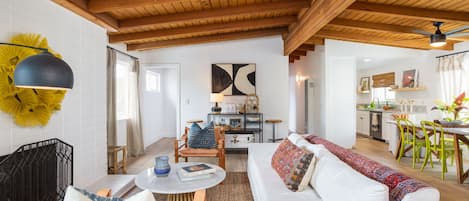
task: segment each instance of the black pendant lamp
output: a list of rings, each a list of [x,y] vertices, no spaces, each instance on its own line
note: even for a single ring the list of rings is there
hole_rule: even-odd
[[[0,43],[4,45],[9,45],[42,50],[43,52],[26,58],[17,64],[14,74],[14,83],[16,87],[29,88],[60,90],[68,90],[73,88],[74,79],[72,70],[69,65],[62,60],[49,53],[47,49],[16,44],[4,43]]]

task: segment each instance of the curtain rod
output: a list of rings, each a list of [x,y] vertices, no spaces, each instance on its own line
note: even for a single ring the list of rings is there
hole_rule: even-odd
[[[121,54],[131,57],[133,59],[137,60],[140,59],[127,53],[117,49],[110,46],[107,46],[107,48],[111,49]]]
[[[443,55],[435,57],[437,58],[441,58],[442,57],[449,56],[453,55],[458,54],[469,52],[469,50],[464,50],[466,51],[462,51],[454,53]]]

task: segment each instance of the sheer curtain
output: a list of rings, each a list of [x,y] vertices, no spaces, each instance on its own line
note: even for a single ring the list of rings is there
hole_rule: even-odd
[[[116,100],[115,96],[116,92],[116,83],[115,76],[116,72],[117,58],[116,51],[110,48],[107,48],[107,145],[112,146],[117,144],[116,123]]]
[[[127,141],[129,153],[132,156],[138,156],[143,154],[144,150],[143,137],[141,127],[141,116],[139,100],[140,95],[139,76],[140,65],[138,59],[134,59],[133,65],[130,73],[129,82],[129,117],[127,127]]]
[[[441,87],[443,101],[448,104],[452,102],[456,96],[463,92],[467,90],[468,81],[467,76],[467,71],[469,63],[469,54],[459,54],[441,57],[439,58],[438,63],[438,71],[440,75]]]

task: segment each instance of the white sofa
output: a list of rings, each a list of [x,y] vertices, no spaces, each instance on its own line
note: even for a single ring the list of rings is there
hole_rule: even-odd
[[[296,145],[314,153],[318,158],[314,172],[309,186],[303,192],[292,192],[285,186],[282,180],[271,166],[271,159],[279,144],[273,143],[254,143],[249,145],[248,150],[248,175],[253,196],[255,201],[323,201],[389,201],[389,195],[388,187],[359,173],[343,162],[321,145],[310,144],[306,141],[295,136],[288,138]],[[437,189],[431,188],[424,188],[413,193],[407,194],[402,201],[439,201],[439,193]]]

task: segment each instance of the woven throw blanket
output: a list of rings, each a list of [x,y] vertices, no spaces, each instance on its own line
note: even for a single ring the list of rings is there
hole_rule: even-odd
[[[339,146],[331,142],[316,136],[310,135],[305,138],[311,143],[314,144],[321,144],[325,146],[328,150],[357,171],[366,176],[370,178],[386,185],[389,187],[389,201],[400,201],[404,198],[406,194],[412,193],[422,188],[430,187],[424,183],[420,181],[407,176],[390,168],[359,154],[352,152],[352,151]]]

